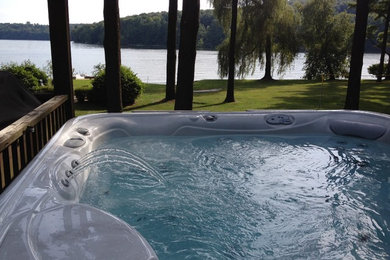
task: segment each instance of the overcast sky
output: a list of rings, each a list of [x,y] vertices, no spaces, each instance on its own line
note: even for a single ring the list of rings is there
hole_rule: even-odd
[[[47,0],[0,0],[0,23],[25,23],[27,22],[43,24],[48,24]],[[68,0],[69,4],[69,17],[70,23],[91,23],[103,20],[103,0]],[[169,0],[119,0],[120,12],[120,16],[123,17],[136,14],[161,11],[168,11]],[[200,0],[201,5],[201,9],[209,9],[210,7],[208,0]],[[178,9],[182,10],[182,0],[178,0]]]

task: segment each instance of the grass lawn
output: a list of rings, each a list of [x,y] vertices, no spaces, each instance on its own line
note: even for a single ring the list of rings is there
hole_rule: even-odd
[[[220,111],[238,111],[272,109],[313,109],[317,110],[336,109],[343,109],[345,100],[347,85],[347,81],[336,81],[324,82],[301,80],[280,80],[268,82],[264,82],[256,80],[237,80],[235,84],[235,96],[236,102],[232,103],[223,103],[226,95],[226,80],[203,80],[194,83],[194,90],[202,90],[221,89],[213,92],[194,93],[193,110]],[[386,82],[378,83],[373,80],[367,80],[362,82],[360,108],[362,110],[380,112],[390,114],[390,82]],[[134,105],[124,108],[124,111],[145,110],[173,110],[175,101],[163,102],[165,95],[165,85],[151,84],[146,84],[144,92],[136,101]],[[92,113],[106,112],[105,110],[87,102],[75,105],[77,116]],[[87,80],[75,80],[74,85],[80,87],[91,83]]]

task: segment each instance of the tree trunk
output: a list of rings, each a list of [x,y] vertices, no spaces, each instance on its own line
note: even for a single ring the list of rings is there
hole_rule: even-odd
[[[234,91],[235,69],[235,48],[236,42],[237,20],[237,14],[238,0],[232,0],[232,10],[231,27],[229,47],[229,73],[228,77],[227,94],[224,102],[226,103],[231,102],[235,102]]]
[[[106,63],[106,75],[105,82],[107,93],[107,108],[108,112],[122,112],[123,108],[122,104],[122,100],[120,72],[121,59],[120,44],[120,22],[118,0],[104,0],[104,28],[105,32],[104,39],[105,59]]]
[[[177,13],[177,0],[170,0],[169,3],[168,24],[167,47],[167,62],[166,95],[165,99],[166,101],[175,99],[175,87],[176,65],[176,35]]]
[[[347,93],[345,105],[345,109],[359,109],[360,89],[361,80],[361,76],[366,35],[367,23],[369,10],[369,5],[367,0],[357,0],[355,29],[353,39],[350,68]]]
[[[266,55],[265,70],[265,74],[262,80],[267,81],[273,80],[271,72],[272,70],[272,44],[271,35],[268,34],[266,38]]]
[[[331,81],[337,80],[336,79],[335,74],[332,67],[331,62],[327,62],[326,67],[327,67],[328,77],[329,75],[328,79]]]
[[[390,54],[388,54],[388,60],[386,72],[385,80],[390,80]]]
[[[390,1],[388,4],[388,9],[385,20],[385,24],[384,28],[382,45],[381,48],[381,54],[379,68],[377,78],[377,82],[381,82],[382,80],[383,73],[384,69],[384,62],[386,51],[388,34],[390,15]]]
[[[195,65],[197,36],[199,25],[199,18],[200,0],[183,0],[183,6],[180,30],[180,42],[179,55],[178,72],[177,89],[175,106],[175,110],[192,110],[193,92],[193,86]]]

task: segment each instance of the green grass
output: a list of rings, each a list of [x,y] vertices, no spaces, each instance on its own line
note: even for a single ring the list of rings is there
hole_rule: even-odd
[[[347,81],[338,81],[324,82],[301,80],[282,80],[267,82],[255,80],[237,80],[235,84],[235,96],[236,102],[232,103],[223,103],[226,95],[226,80],[203,80],[194,83],[194,90],[221,89],[220,91],[208,93],[194,93],[193,110],[222,111],[238,111],[272,109],[343,109],[346,95]],[[390,114],[390,83],[386,82],[378,83],[372,80],[362,81],[361,92],[360,109],[363,110],[379,112]],[[165,95],[165,86],[156,84],[146,84],[145,90],[141,97],[137,99],[134,105],[126,107],[123,111],[146,110],[173,110],[175,101],[163,102]],[[83,104],[76,104],[76,115],[105,112],[105,108],[100,108],[87,102]],[[85,80],[77,80],[73,83],[75,87],[90,84],[90,82]]]
[[[92,84],[90,83],[93,81],[86,79],[81,79],[79,80],[73,80],[73,86],[74,90],[81,89],[87,89],[92,88]]]

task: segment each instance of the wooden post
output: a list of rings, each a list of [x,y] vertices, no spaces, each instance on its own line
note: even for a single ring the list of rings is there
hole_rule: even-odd
[[[354,34],[353,39],[351,61],[348,83],[347,93],[345,105],[345,109],[351,109],[355,110],[359,109],[360,92],[361,80],[361,75],[363,63],[364,50],[365,46],[366,34],[367,23],[369,11],[369,4],[367,0],[357,0],[356,13],[356,18]]]
[[[177,14],[177,0],[170,0],[169,3],[168,24],[167,47],[167,60],[166,77],[167,75],[166,82],[166,95],[165,99],[166,101],[175,99],[175,87],[176,65],[176,36]]]
[[[123,108],[122,105],[122,101],[120,71],[121,62],[120,43],[120,24],[119,9],[118,0],[104,0],[104,24],[105,30],[104,43],[106,66],[106,78],[105,82],[107,93],[107,108],[108,112],[122,112]]]
[[[51,49],[53,72],[53,82],[56,95],[68,95],[68,99],[65,106],[66,119],[74,118],[74,100],[73,85],[72,72],[71,57],[70,40],[69,25],[68,4],[68,0],[48,0],[49,23],[50,33]]]
[[[200,0],[183,0],[182,15],[180,29],[180,42],[179,55],[178,72],[177,89],[175,106],[175,110],[192,110],[193,92],[193,86],[195,65],[196,53],[196,44],[199,25],[199,18]]]

